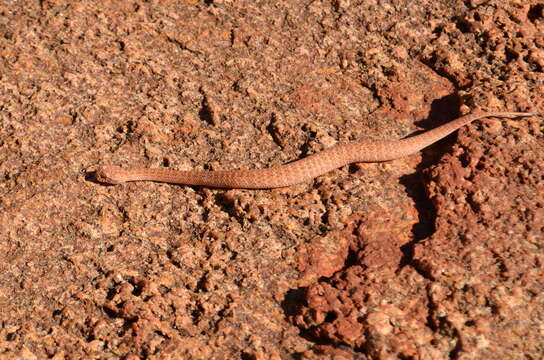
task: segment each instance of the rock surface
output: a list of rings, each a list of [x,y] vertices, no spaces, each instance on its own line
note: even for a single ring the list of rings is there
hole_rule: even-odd
[[[381,164],[358,164],[338,169],[311,182],[287,188],[262,191],[207,189],[151,183],[104,186],[93,181],[92,171],[102,164],[211,169],[256,168],[284,163],[345,141],[398,138],[439,125],[471,110],[544,111],[544,4],[536,0],[445,1],[349,1],[281,2],[169,0],[101,2],[72,1],[0,2],[0,357],[8,359],[76,358],[333,359],[536,359],[544,356],[544,122],[537,117],[514,120],[489,119],[472,124],[415,156]]]

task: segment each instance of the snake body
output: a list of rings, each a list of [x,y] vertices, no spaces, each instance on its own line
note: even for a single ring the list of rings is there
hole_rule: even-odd
[[[386,141],[340,144],[304,158],[287,164],[269,168],[249,170],[205,171],[198,170],[180,171],[164,168],[144,168],[124,169],[114,166],[107,166],[99,168],[96,172],[96,179],[101,182],[111,184],[117,184],[130,181],[151,181],[221,188],[233,188],[262,189],[284,187],[308,181],[327,172],[351,163],[364,162],[380,162],[400,158],[417,152],[443,138],[463,126],[476,120],[489,117],[506,118],[512,118],[532,116],[537,113],[511,112],[489,112],[466,115],[421,134],[396,141]]]

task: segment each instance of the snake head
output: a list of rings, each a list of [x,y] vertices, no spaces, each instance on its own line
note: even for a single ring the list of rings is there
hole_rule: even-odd
[[[95,174],[96,180],[102,183],[111,184],[113,185],[125,182],[117,176],[123,172],[122,168],[115,166],[104,166],[97,169]]]

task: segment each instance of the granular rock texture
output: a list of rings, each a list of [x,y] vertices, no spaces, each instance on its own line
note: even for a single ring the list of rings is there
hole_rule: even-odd
[[[544,2],[533,0],[450,1],[197,1],[0,1],[0,359],[120,358],[263,359],[497,359],[536,359],[544,357],[544,251],[544,141],[542,116],[516,120],[489,119],[472,124],[419,154],[388,163],[349,165],[301,185],[266,191],[227,190],[145,183],[105,186],[94,181],[93,172],[100,165],[214,169],[257,168],[285,163],[341,142],[399,138],[443,123],[471,110],[544,111]]]

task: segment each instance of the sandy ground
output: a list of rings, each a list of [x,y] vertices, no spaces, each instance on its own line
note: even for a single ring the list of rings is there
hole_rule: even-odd
[[[2,1],[0,5],[0,353],[2,359],[177,359],[539,359],[544,355],[544,125],[541,116],[515,120],[490,119],[475,123],[416,155],[386,163],[348,165],[304,184],[276,190],[224,190],[141,182],[107,187],[94,181],[93,172],[99,165],[162,166],[179,169],[219,169],[258,168],[285,163],[341,142],[398,138],[433,127],[473,110],[544,111],[544,3],[538,0],[220,1]]]

